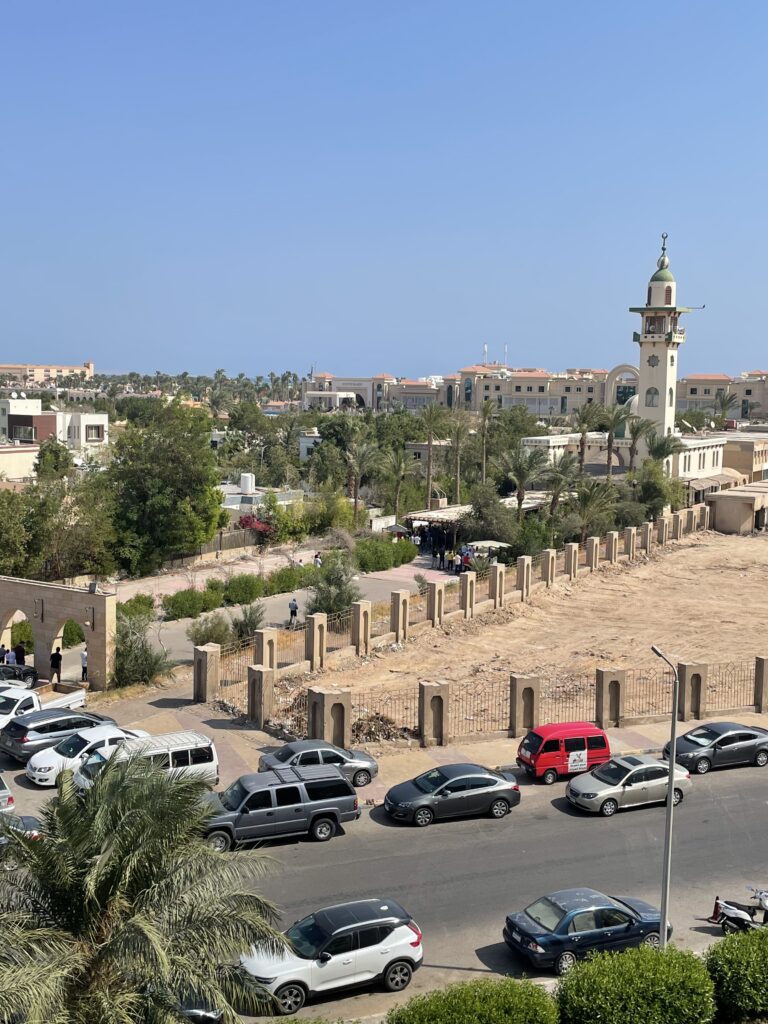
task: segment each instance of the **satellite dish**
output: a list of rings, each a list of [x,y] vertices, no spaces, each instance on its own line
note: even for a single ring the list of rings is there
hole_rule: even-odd
[[[709,424],[710,428],[713,429],[715,428],[715,423],[712,419]]]
[[[11,398],[13,399],[17,399],[18,397],[18,395],[16,391],[12,391],[11,394]]]
[[[695,433],[694,428],[685,420],[681,420],[682,425],[687,428],[687,429],[693,433]]]
[[[27,396],[25,392],[23,391],[21,392],[20,393],[20,398],[22,399],[26,399]]]

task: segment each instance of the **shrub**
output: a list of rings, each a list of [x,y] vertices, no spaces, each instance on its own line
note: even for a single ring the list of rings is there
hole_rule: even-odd
[[[149,627],[152,620],[151,613],[134,609],[130,614],[118,607],[116,621],[115,646],[115,662],[112,683],[117,686],[123,686],[141,682],[150,683],[161,677],[171,675],[173,671],[173,666],[164,648],[160,650],[152,646],[148,636]]]
[[[256,602],[250,605],[243,606],[239,616],[234,616],[230,615],[233,638],[242,639],[252,636],[256,631],[263,628],[265,612],[261,602]]]
[[[84,631],[81,625],[73,620],[67,620],[63,628],[62,641],[62,646],[66,649],[84,643],[85,639]]]
[[[34,639],[31,624],[26,620],[22,620],[12,624],[11,631],[11,647],[15,647],[18,643],[23,643],[27,654],[34,652]]]
[[[390,1010],[386,1018],[387,1024],[557,1024],[557,1011],[555,1003],[546,991],[530,982],[512,979],[496,980],[485,979],[451,985],[444,989],[413,998],[403,1005]]]
[[[401,540],[392,545],[393,551],[393,563],[395,567],[403,564],[410,563],[415,558],[419,551],[418,547],[410,541]]]
[[[320,573],[311,587],[313,593],[306,610],[309,615],[318,612],[334,614],[348,610],[351,604],[361,599],[361,592],[354,581],[355,569],[348,555],[339,552],[329,554]]]
[[[217,577],[211,577],[206,580],[205,589],[208,591],[216,592],[222,594],[222,600],[226,584],[224,580]]]
[[[268,577],[266,584],[266,591],[268,595],[272,595],[291,592],[307,585],[304,581],[306,568],[314,569],[314,566],[307,567],[289,565],[276,570]]]
[[[231,624],[222,612],[216,612],[204,616],[189,624],[186,631],[187,636],[194,646],[200,646],[208,643],[225,644],[232,640],[232,628]]]
[[[559,983],[557,993],[561,1024],[593,1024],[597,1020],[609,1024],[660,1024],[667,1021],[676,1024],[707,1024],[713,1019],[715,1009],[712,983],[704,963],[691,952],[669,947],[663,952],[646,946],[619,952],[599,954],[575,966]]]
[[[731,935],[712,946],[706,954],[705,962],[714,984],[719,1017],[724,1021],[749,1019],[768,1014],[768,930],[754,930],[746,933]]]
[[[180,590],[173,594],[163,596],[162,604],[166,619],[171,620],[189,617],[195,618],[203,612],[204,602],[204,593],[190,587],[189,589]]]
[[[224,602],[224,595],[223,590],[219,590],[214,588],[207,588],[201,592],[202,604],[202,611],[206,612],[214,610],[221,607]]]
[[[224,602],[229,605],[242,605],[251,603],[264,594],[264,580],[259,575],[243,573],[232,576],[227,582],[224,589]]]
[[[117,609],[127,615],[138,613],[148,614],[154,616],[155,612],[155,599],[153,595],[144,593],[138,593],[124,602],[118,602]]]
[[[394,550],[397,545],[393,544],[391,540],[387,540],[376,538],[368,538],[357,542],[354,553],[356,562],[361,572],[368,572],[383,571],[393,567],[395,560]]]

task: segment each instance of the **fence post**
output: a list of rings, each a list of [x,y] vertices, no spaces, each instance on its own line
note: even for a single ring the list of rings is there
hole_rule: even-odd
[[[445,600],[445,584],[442,580],[437,582],[429,582],[427,586],[427,619],[432,622],[433,629],[441,625],[443,619]]]
[[[690,507],[685,510],[686,521],[685,526],[685,533],[691,533],[695,531],[696,510],[692,507]]]
[[[476,571],[467,571],[462,573],[459,579],[460,591],[460,607],[464,613],[464,618],[469,619],[473,618],[475,601]]]
[[[358,657],[367,656],[370,651],[372,602],[366,600],[354,602],[351,607],[352,611],[351,624],[351,641]]]
[[[703,513],[702,529],[707,532],[710,528],[710,520],[711,508],[708,504],[704,506]]]
[[[254,635],[255,637],[255,664],[261,666],[271,669],[277,668],[277,630],[273,628],[269,628],[256,631]]]
[[[449,741],[449,715],[451,684],[447,682],[425,682],[421,681],[419,687],[418,720],[421,746],[446,745]]]
[[[586,551],[587,567],[591,573],[596,571],[599,566],[600,538],[595,536],[587,538]]]
[[[609,564],[616,564],[618,559],[618,553],[619,535],[618,531],[609,531],[606,536],[606,559]]]
[[[624,695],[627,671],[609,668],[603,669],[599,667],[596,671],[596,700],[595,717],[596,723],[600,728],[621,727],[624,714]]]
[[[257,729],[263,729],[265,724],[274,716],[274,685],[276,674],[274,670],[266,668],[262,665],[254,665],[247,668],[247,716],[249,720],[254,722]]]
[[[394,633],[396,642],[405,642],[408,638],[409,613],[410,591],[406,590],[391,591],[390,610],[390,631]]]
[[[566,576],[571,580],[576,579],[578,572],[578,551],[579,547],[577,543],[568,543],[564,545],[564,571]]]
[[[708,665],[696,663],[678,663],[677,667],[679,683],[679,697],[677,713],[680,721],[688,721],[692,718],[700,719],[706,717],[706,704]]]
[[[755,691],[754,696],[756,713],[765,714],[768,710],[768,657],[756,656],[755,673]]]
[[[661,547],[667,544],[669,536],[669,521],[665,515],[658,521],[658,542]]]
[[[509,730],[511,736],[518,736],[539,725],[540,683],[540,678],[533,676],[519,675],[514,673],[510,675]]]
[[[624,531],[624,553],[629,561],[635,561],[637,552],[637,527],[627,527]]]
[[[649,521],[642,524],[641,529],[641,548],[649,557],[651,553],[653,542],[653,522]]]
[[[674,541],[680,540],[682,536],[683,518],[681,512],[673,512],[672,519],[671,539]]]
[[[541,556],[541,579],[547,588],[552,586],[555,578],[556,568],[556,550],[550,548],[542,551]]]
[[[327,638],[327,613],[315,613],[306,616],[306,654],[310,664],[310,671],[316,671],[324,668],[325,662]]]
[[[220,681],[220,656],[221,648],[219,644],[210,643],[205,645],[194,647],[193,658],[193,699],[197,702],[205,702],[218,692]]]
[[[352,718],[351,693],[333,688],[313,688],[307,690],[308,706],[308,728],[309,738],[324,740],[345,748],[351,746],[352,738]]]
[[[495,609],[504,607],[504,595],[506,566],[502,563],[497,563],[490,566],[489,596],[493,600]]]
[[[532,556],[524,555],[517,558],[516,569],[516,587],[521,593],[521,602],[524,602],[530,598],[531,590]]]

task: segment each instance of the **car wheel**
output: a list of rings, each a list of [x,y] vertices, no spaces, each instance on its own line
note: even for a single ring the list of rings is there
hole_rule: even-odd
[[[510,812],[510,807],[508,803],[505,799],[499,798],[492,802],[489,809],[489,813],[492,818],[500,819],[506,816]]]
[[[576,955],[572,952],[562,952],[555,962],[555,970],[558,975],[565,975],[576,963]]]
[[[417,810],[414,815],[414,822],[416,826],[421,827],[429,826],[434,821],[434,814],[428,807],[422,807]]]
[[[332,819],[326,818],[319,818],[312,823],[311,830],[311,835],[314,840],[318,842],[325,842],[330,840],[335,832],[335,824]]]
[[[642,938],[642,945],[650,946],[655,949],[659,949],[661,941],[660,934],[657,932],[650,932]]]
[[[557,772],[553,769],[547,769],[542,776],[542,782],[546,785],[550,785],[554,784],[558,780],[558,776]]]
[[[403,990],[410,984],[413,972],[411,965],[405,961],[396,961],[388,966],[383,977],[383,983],[384,987],[387,991],[394,992]]]
[[[306,1000],[306,992],[302,985],[291,983],[280,987],[275,994],[278,1004],[280,1015],[292,1015],[302,1008]]]
[[[209,848],[218,853],[223,853],[229,851],[232,845],[232,839],[228,832],[220,831],[215,831],[208,834],[206,838],[206,842]]]
[[[600,808],[600,813],[602,816],[609,817],[614,815],[618,809],[618,804],[616,800],[611,797],[603,802]]]
[[[681,789],[675,788],[673,791],[673,806],[677,806],[682,802],[684,794]]]
[[[371,783],[371,773],[367,770],[360,770],[355,773],[352,781],[355,787],[364,787]]]
[[[764,767],[768,762],[768,751],[764,750],[759,750],[755,756],[755,765],[759,767]]]
[[[701,758],[696,762],[695,768],[696,774],[706,774],[711,768],[711,762],[706,758]]]

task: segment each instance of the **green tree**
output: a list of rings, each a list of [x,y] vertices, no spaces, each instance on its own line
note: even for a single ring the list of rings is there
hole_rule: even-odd
[[[631,416],[627,422],[627,433],[630,439],[628,472],[631,473],[634,471],[638,452],[641,441],[646,440],[655,432],[655,426],[653,421],[636,416]]]
[[[361,591],[354,581],[356,573],[355,567],[349,555],[341,552],[333,552],[325,558],[322,574],[309,589],[312,593],[307,609],[308,615],[319,611],[334,615],[348,610],[354,602],[360,600]]]
[[[36,475],[40,479],[61,479],[71,472],[74,467],[73,459],[70,451],[65,444],[60,443],[55,437],[52,436],[41,442],[35,464]]]
[[[381,455],[377,446],[368,440],[354,440],[349,445],[346,451],[347,463],[352,485],[352,493],[355,518],[357,520],[359,500],[359,491],[362,482],[374,475],[381,463]]]
[[[598,532],[615,510],[617,502],[617,497],[615,489],[609,481],[600,481],[589,478],[581,478],[578,483],[575,495],[569,502],[569,507],[576,517],[580,532],[580,543],[585,544],[589,532]]]
[[[329,485],[335,488],[342,488],[347,472],[344,458],[338,446],[329,441],[323,441],[315,445],[309,456],[307,464],[308,474],[316,486]]]
[[[573,453],[564,452],[555,457],[549,465],[545,467],[541,475],[541,480],[550,495],[550,503],[549,510],[550,516],[554,517],[557,513],[560,502],[564,495],[568,494],[573,487],[577,478],[578,466],[576,457]]]
[[[402,447],[397,447],[386,452],[383,461],[382,469],[384,477],[392,486],[394,512],[396,523],[399,518],[400,502],[400,497],[403,485],[407,479],[416,475],[417,471],[414,461],[405,451]]]
[[[468,414],[459,408],[452,412],[448,422],[448,435],[451,442],[454,470],[454,502],[459,505],[461,501],[461,462],[463,450],[470,435],[470,422]]]
[[[28,556],[27,551],[28,536],[26,503],[23,495],[14,491],[0,490],[0,575],[13,576],[22,576],[26,569]]]
[[[223,1024],[238,1024],[241,1012],[262,1013],[272,1007],[263,989],[236,965],[245,949],[278,952],[285,944],[275,927],[277,911],[253,891],[265,868],[260,854],[220,855],[207,848],[202,835],[212,811],[205,780],[169,775],[145,759],[119,760],[116,756],[105,764],[91,789],[79,797],[68,770],[60,776],[58,797],[44,806],[39,840],[8,830],[9,852],[19,867],[0,873],[0,920],[5,940],[0,949],[0,1020],[55,1024],[183,1024],[182,1004],[192,999],[223,1009]]]
[[[583,473],[586,454],[587,434],[596,429],[603,411],[601,406],[593,403],[585,403],[572,413],[571,421],[573,426],[580,434],[578,463],[580,473]]]
[[[419,416],[420,425],[426,434],[427,446],[426,475],[426,508],[430,507],[432,497],[433,477],[433,441],[439,438],[445,427],[446,416],[442,407],[434,403],[423,408]]]
[[[718,418],[723,420],[733,418],[734,411],[740,404],[738,394],[719,389],[713,403],[713,410]]]
[[[685,450],[685,446],[679,437],[671,434],[663,435],[658,435],[655,431],[648,434],[647,439],[647,444],[649,456],[653,460],[660,463],[664,463],[674,455],[679,454]]]
[[[527,448],[520,441],[509,453],[505,453],[500,457],[499,464],[504,475],[515,485],[518,514],[518,519],[522,521],[523,513],[523,505],[526,493],[533,481],[541,477],[545,470],[547,462],[547,458],[543,449],[537,448]]]
[[[484,485],[486,481],[487,457],[488,440],[492,425],[498,414],[498,408],[490,399],[486,399],[483,403],[479,411],[481,446],[481,481]]]
[[[603,409],[600,419],[602,428],[607,432],[606,445],[606,475],[610,480],[613,468],[612,463],[615,444],[616,433],[626,424],[630,417],[630,410],[628,405],[615,405]]]
[[[106,475],[114,487],[117,546],[121,563],[132,572],[150,572],[172,555],[191,551],[212,538],[221,520],[221,493],[217,487],[218,477],[214,454],[210,447],[210,421],[204,413],[171,403],[145,428],[129,426],[115,443],[113,461]]]
[[[112,683],[118,687],[140,683],[151,683],[172,674],[173,664],[167,655],[166,649],[153,646],[148,633],[155,620],[155,613],[141,606],[132,606],[127,604],[117,608],[115,639],[115,661],[113,670]]]

